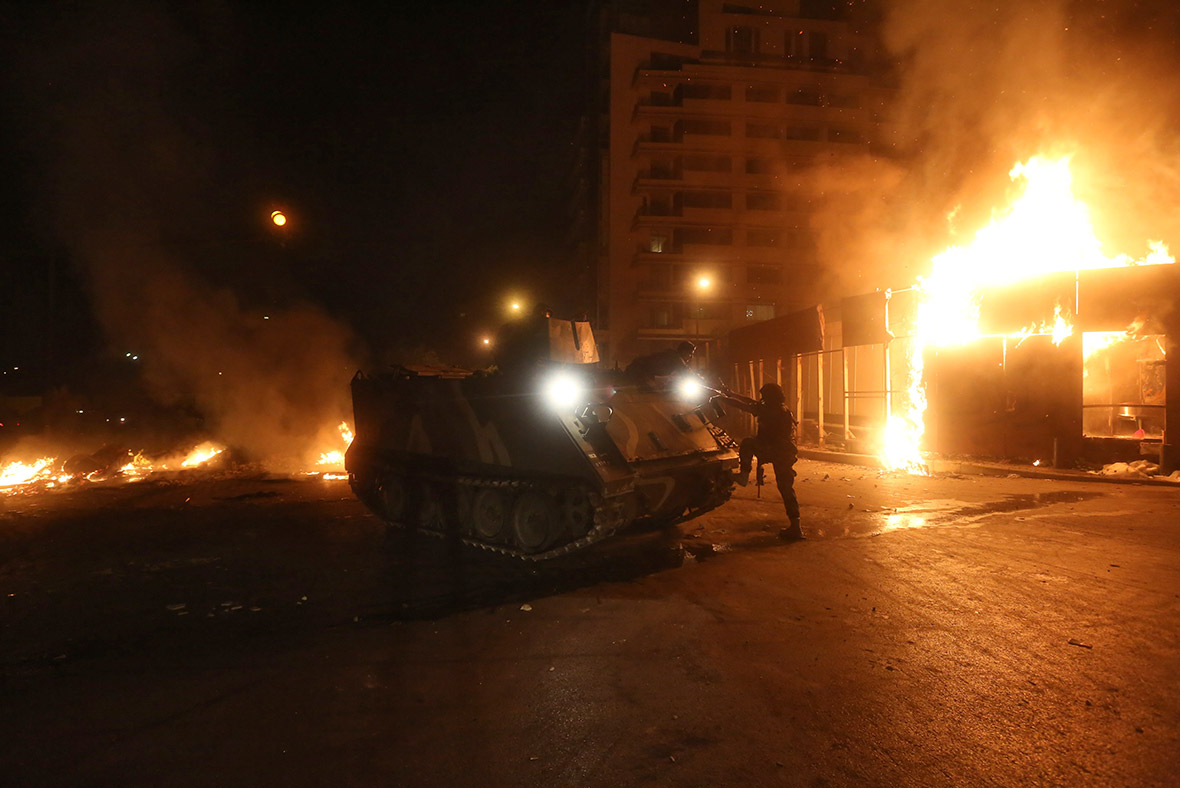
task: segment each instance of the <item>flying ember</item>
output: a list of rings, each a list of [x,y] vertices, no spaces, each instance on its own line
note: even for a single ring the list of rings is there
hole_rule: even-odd
[[[1035,156],[1024,163],[1017,163],[1008,175],[1023,186],[1020,194],[1008,208],[994,215],[990,223],[976,233],[970,245],[950,247],[933,259],[930,276],[920,277],[914,287],[917,298],[916,324],[909,351],[905,403],[891,412],[887,421],[882,459],[888,469],[924,474],[927,466],[919,448],[925,431],[926,392],[924,355],[927,348],[962,345],[984,336],[978,325],[982,290],[1022,282],[1049,273],[1140,265],[1170,264],[1174,261],[1163,242],[1148,242],[1149,253],[1141,260],[1122,254],[1112,257],[1104,255],[1090,221],[1090,209],[1073,195],[1069,156],[1054,161]],[[1021,341],[1030,336],[1049,335],[1057,345],[1073,333],[1072,317],[1060,303],[1045,321],[1008,336]]]

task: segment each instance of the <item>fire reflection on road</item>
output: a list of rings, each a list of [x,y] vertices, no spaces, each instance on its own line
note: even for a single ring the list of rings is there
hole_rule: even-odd
[[[885,521],[884,526],[877,532],[882,533],[906,529],[919,528],[923,527],[927,525],[927,517],[911,512],[895,512],[884,517]]]
[[[1076,503],[1098,497],[1098,493],[1070,491],[1005,495],[1001,500],[978,503],[973,503],[955,499],[938,499],[871,512],[866,512],[867,516],[853,516],[820,524],[816,531],[820,537],[857,537],[876,536],[897,531],[935,526],[972,525],[992,515],[1043,508],[1062,503]]]

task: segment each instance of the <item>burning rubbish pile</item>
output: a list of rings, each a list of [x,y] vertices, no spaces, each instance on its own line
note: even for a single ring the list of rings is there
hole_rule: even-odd
[[[342,422],[337,426],[343,443],[343,449],[331,449],[320,454],[319,459],[315,462],[318,470],[306,471],[307,476],[321,474],[323,478],[332,480],[349,478],[343,471],[345,460],[345,452],[352,442],[354,437],[353,431],[347,422]]]
[[[41,492],[75,487],[79,484],[132,482],[167,473],[175,474],[196,471],[232,471],[240,465],[226,445],[210,441],[205,441],[183,451],[154,454],[143,451],[136,452],[108,444],[89,454],[73,454],[63,458],[53,455],[30,459],[0,462],[0,495]],[[325,447],[311,467],[302,471],[303,475],[330,480],[347,479],[344,469],[344,453],[352,439],[352,430],[345,421],[338,425],[340,446]]]
[[[207,442],[182,453],[152,459],[143,452],[134,453],[107,445],[92,454],[76,454],[63,459],[49,455],[32,461],[13,461],[0,466],[0,492],[7,494],[38,492],[84,482],[129,481],[142,479],[153,473],[213,467],[215,459],[224,457],[225,447]]]

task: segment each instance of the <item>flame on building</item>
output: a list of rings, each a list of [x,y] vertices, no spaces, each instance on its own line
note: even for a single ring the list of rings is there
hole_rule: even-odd
[[[888,469],[924,474],[928,468],[921,452],[927,406],[924,355],[927,348],[963,345],[984,336],[979,326],[980,300],[983,290],[1013,284],[1051,273],[1139,265],[1173,264],[1174,260],[1162,242],[1149,241],[1149,253],[1139,260],[1122,253],[1112,258],[1104,255],[1090,221],[1089,208],[1073,195],[1069,156],[1055,160],[1037,157],[1016,164],[1008,175],[1024,187],[1010,207],[995,215],[989,224],[977,232],[969,245],[950,247],[933,259],[930,276],[920,277],[914,288],[918,302],[915,328],[909,352],[907,383],[900,404],[889,413],[881,458]],[[1051,335],[1056,345],[1072,334],[1071,316],[1058,304],[1052,317],[1009,336],[1019,340],[1035,335]],[[1119,336],[1090,340],[1088,333],[1085,342],[1119,341]]]

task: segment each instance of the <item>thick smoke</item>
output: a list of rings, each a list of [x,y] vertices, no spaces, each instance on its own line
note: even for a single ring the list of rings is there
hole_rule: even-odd
[[[350,334],[309,303],[267,311],[245,306],[229,287],[216,289],[174,267],[163,252],[147,256],[150,266],[128,264],[126,254],[100,243],[83,253],[90,266],[97,314],[112,340],[138,349],[149,390],[165,403],[191,403],[204,418],[213,435],[222,442],[273,465],[300,467],[324,447],[335,448],[340,440],[336,425],[349,411],[347,382],[356,365],[351,361]]]
[[[234,211],[263,210],[241,194],[252,180],[242,169],[266,158],[246,118],[235,116],[233,100],[218,81],[241,67],[234,49],[234,25],[215,5],[205,5],[197,16],[183,20],[162,6],[132,3],[50,12],[27,19],[25,44],[18,53],[17,120],[35,138],[40,180],[54,185],[42,198],[48,234],[84,272],[96,315],[112,348],[136,350],[150,391],[164,403],[194,406],[212,436],[257,460],[300,464],[318,447],[339,445],[336,423],[348,413],[348,379],[354,365],[351,332],[277,282],[259,289],[258,281],[282,276],[264,226],[266,213],[237,218],[247,230],[234,229]]]
[[[1036,155],[1071,155],[1076,193],[1092,207],[1094,224],[1108,253],[1145,254],[1148,238],[1180,243],[1180,224],[1172,208],[1180,194],[1176,126],[1180,96],[1173,76],[1180,54],[1174,49],[1178,13],[1167,4],[1036,2],[947,3],[936,0],[895,0],[886,4],[879,38],[885,59],[894,64],[895,88],[885,91],[874,108],[885,117],[886,144],[861,159],[830,162],[813,172],[812,186],[820,195],[815,229],[822,263],[835,274],[827,295],[832,296],[907,285],[925,270],[932,255],[958,241],[968,239],[1005,201],[1012,187],[1008,175],[1013,164]]]

